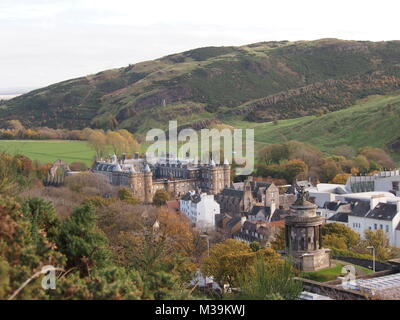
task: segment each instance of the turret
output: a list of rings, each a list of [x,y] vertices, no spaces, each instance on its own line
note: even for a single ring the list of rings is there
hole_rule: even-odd
[[[230,165],[228,159],[225,158],[223,168],[224,182],[224,186],[225,188],[229,188],[230,184],[231,184],[230,180]]]
[[[131,167],[129,169],[129,184],[133,194],[135,197],[140,198],[139,179],[139,173],[135,170],[133,165],[131,165]]]

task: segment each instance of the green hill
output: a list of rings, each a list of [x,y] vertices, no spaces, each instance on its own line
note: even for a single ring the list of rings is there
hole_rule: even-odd
[[[280,121],[274,124],[273,122],[256,124],[248,122],[232,122],[231,124],[237,127],[255,127],[255,139],[260,147],[272,143],[277,143],[292,140],[296,140],[306,142],[317,147],[326,153],[332,153],[333,148],[344,145],[350,146],[355,150],[364,146],[383,147],[387,147],[390,151],[400,153],[400,127],[398,124],[400,120],[400,94],[389,96],[373,96],[363,100],[359,101],[357,105],[321,116],[308,116],[300,118]]]
[[[126,128],[133,132],[143,132],[152,127],[164,127],[168,120],[178,119],[180,125],[193,124],[197,129],[218,122],[230,122],[235,121],[262,122],[280,119],[288,119],[330,112],[342,109],[369,95],[390,93],[400,88],[400,41],[379,42],[347,41],[332,39],[323,39],[318,41],[280,42],[264,42],[238,47],[206,47],[168,56],[161,58],[58,83],[26,94],[3,103],[0,107],[0,120],[19,119],[26,127],[43,126],[58,128],[78,129],[88,126],[103,128]]]

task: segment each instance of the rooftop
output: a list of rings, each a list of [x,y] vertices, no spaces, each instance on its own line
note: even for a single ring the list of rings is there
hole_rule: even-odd
[[[369,212],[366,216],[367,218],[383,220],[392,220],[397,213],[397,204],[387,203],[378,203],[374,209]]]

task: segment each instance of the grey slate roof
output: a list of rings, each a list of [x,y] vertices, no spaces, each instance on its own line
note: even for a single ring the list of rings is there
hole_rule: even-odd
[[[369,201],[357,201],[353,203],[353,207],[351,212],[349,215],[361,217],[365,217],[368,212],[370,209],[370,205]]]
[[[235,225],[241,221],[241,217],[235,217],[231,219],[227,222],[226,226],[230,229],[235,226]]]
[[[330,221],[334,221],[348,223],[348,217],[349,213],[345,212],[337,212],[337,213],[328,219],[326,220]]]
[[[248,213],[248,215],[255,216],[261,211],[267,219],[268,219],[271,213],[270,207],[260,206],[253,206],[252,210]]]
[[[325,202],[323,208],[333,211],[337,211],[338,207],[339,209],[340,202],[338,201],[328,201],[330,202]]]
[[[243,196],[243,191],[241,190],[230,189],[226,188],[225,190],[224,188],[221,194],[221,195],[226,196],[240,198],[244,197]]]
[[[383,220],[392,220],[393,218],[397,213],[397,206],[396,204],[386,203],[378,203],[375,208],[369,212],[366,216],[368,218]]]
[[[181,200],[188,201],[192,201],[193,203],[197,203],[201,201],[201,198],[200,194],[195,193],[193,196],[192,194],[188,192],[188,193],[185,194],[181,199]]]

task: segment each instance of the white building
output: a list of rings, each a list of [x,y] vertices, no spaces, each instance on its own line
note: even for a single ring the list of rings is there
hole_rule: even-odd
[[[349,177],[346,183],[346,189],[352,192],[361,192],[376,191],[391,192],[396,195],[400,197],[400,170],[396,169],[391,171],[382,171],[374,175],[370,176],[353,176]]]
[[[346,225],[353,230],[360,234],[361,238],[365,238],[365,230],[372,230],[374,231],[380,229],[385,232],[391,245],[400,247],[400,200],[396,197],[388,197],[383,194],[376,194],[368,196],[363,196],[358,199],[354,197],[351,197],[347,199],[351,204],[351,212],[339,212],[327,220],[328,223],[341,223]]]
[[[318,207],[322,208],[326,202],[330,202],[336,200],[336,196],[348,193],[346,189],[345,185],[335,184],[329,184],[322,183],[318,184],[314,187],[306,188],[306,189],[309,193],[310,198],[314,198],[314,202]]]
[[[197,229],[203,230],[214,229],[215,227],[215,215],[220,214],[220,206],[214,199],[214,195],[209,195],[205,193],[198,194],[194,191],[190,191],[180,199],[179,203],[180,207],[180,211],[184,213],[190,220]]]

